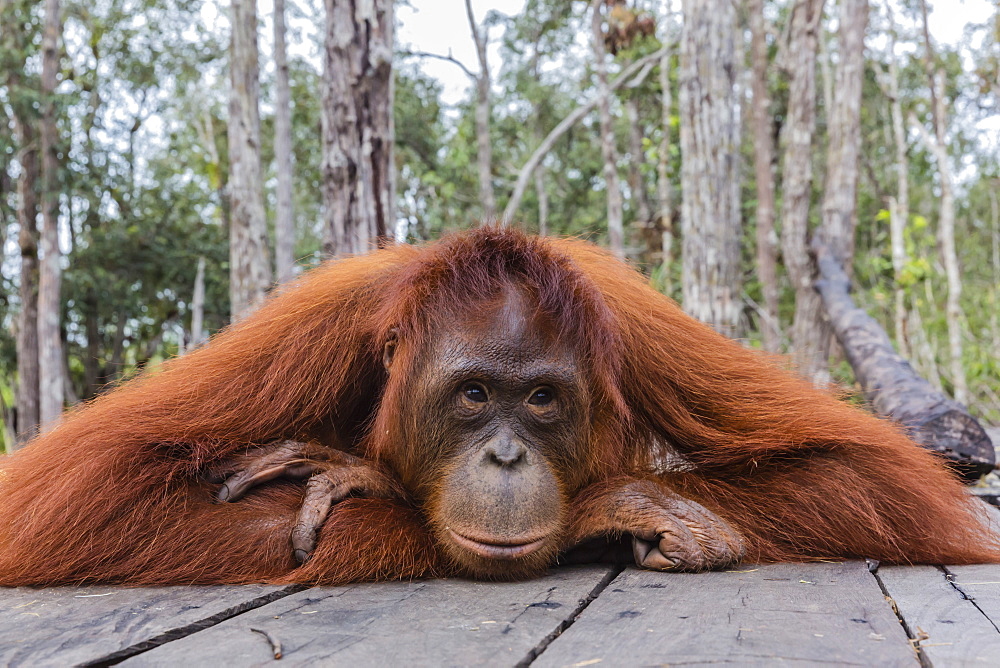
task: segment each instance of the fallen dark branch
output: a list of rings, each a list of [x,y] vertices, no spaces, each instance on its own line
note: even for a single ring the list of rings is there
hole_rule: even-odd
[[[964,478],[971,482],[995,467],[995,452],[990,438],[984,429],[963,405],[949,398],[916,373],[909,362],[896,353],[889,338],[877,321],[855,305],[850,295],[850,282],[840,262],[825,245],[814,242],[813,247],[819,271],[815,286],[821,296],[829,321],[866,396],[878,413],[890,417],[905,426],[916,441],[951,460]]]

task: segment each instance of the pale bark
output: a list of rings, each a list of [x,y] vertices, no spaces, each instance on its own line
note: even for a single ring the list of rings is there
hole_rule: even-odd
[[[947,113],[944,97],[944,73],[935,64],[933,45],[929,31],[928,13],[926,0],[921,0],[922,23],[925,45],[924,64],[927,74],[930,91],[934,136],[930,136],[923,124],[910,120],[935,158],[938,168],[941,193],[939,207],[938,235],[948,288],[946,311],[950,360],[949,366],[955,399],[963,404],[968,402],[968,388],[963,362],[962,322],[964,318],[960,303],[962,286],[955,240],[955,217],[954,182],[947,151]]]
[[[658,151],[657,176],[658,219],[657,225],[660,236],[660,259],[664,290],[667,295],[672,294],[671,268],[673,263],[673,222],[674,208],[672,192],[670,149],[671,149],[671,119],[673,104],[673,99],[670,78],[670,51],[668,46],[663,51],[659,64],[659,83],[661,87],[661,139]],[[669,36],[664,41],[669,45]]]
[[[476,103],[475,114],[477,145],[477,169],[479,184],[479,195],[482,208],[484,222],[492,222],[496,217],[496,204],[492,180],[492,144],[490,135],[491,115],[491,77],[487,55],[488,33],[477,24],[471,5],[471,0],[466,0],[465,4],[468,21],[476,49],[479,68],[478,74],[474,77],[476,88]]]
[[[856,201],[861,133],[860,122],[861,96],[864,71],[864,39],[869,13],[868,0],[841,0],[839,13],[838,56],[832,105],[827,114],[829,136],[821,224],[816,233],[821,243],[828,247],[836,260],[849,272],[853,264],[856,217]],[[833,333],[820,304],[814,296],[804,305],[797,304],[795,333],[806,348],[800,357],[800,369],[818,385],[827,385],[830,380],[828,362]]]
[[[939,357],[935,341],[931,340],[923,324],[921,313],[918,304],[913,304],[910,314],[910,330],[912,342],[912,353],[917,366],[925,377],[937,388],[943,387],[939,369]],[[924,281],[924,298],[926,303],[933,306],[936,302],[933,292],[931,281]]]
[[[228,130],[230,170],[229,183],[230,211],[230,283],[231,319],[236,322],[254,309],[264,298],[272,277],[268,249],[260,155],[259,80],[256,0],[232,0],[231,11],[232,30],[230,59],[231,81]]]
[[[64,401],[64,363],[61,335],[61,303],[60,288],[61,274],[58,226],[60,190],[59,163],[57,155],[57,132],[54,101],[59,65],[59,41],[61,29],[59,0],[45,0],[45,22],[42,43],[42,75],[41,82],[42,104],[41,142],[43,187],[41,199],[42,220],[38,305],[39,386],[39,418],[42,431],[53,428],[61,415]]]
[[[597,80],[598,107],[600,122],[600,136],[604,178],[606,191],[608,237],[609,247],[613,254],[620,258],[625,258],[624,244],[623,205],[617,165],[618,158],[611,109],[611,92],[608,79],[601,10],[604,0],[591,0],[591,45],[594,57],[595,72]]]
[[[276,72],[275,142],[274,148],[277,181],[275,219],[275,261],[277,282],[284,283],[294,276],[294,241],[293,178],[290,87],[285,38],[285,0],[274,0],[274,56]]]
[[[775,190],[773,170],[774,154],[774,144],[767,79],[768,64],[766,34],[763,12],[763,0],[748,0],[747,7],[751,35],[752,89],[752,124],[755,150],[754,161],[757,201],[756,216],[756,245],[757,269],[762,289],[763,307],[760,327],[763,347],[766,351],[777,352],[780,344],[780,333],[778,319],[779,298],[777,276],[777,240],[774,226],[775,218]],[[801,56],[796,51],[796,61]]]
[[[31,96],[14,94],[24,85],[21,68],[9,67],[6,77],[20,169],[16,185],[17,195],[18,246],[20,259],[19,284],[20,310],[17,315],[16,348],[18,378],[16,392],[16,421],[7,421],[7,427],[16,428],[15,440],[7,442],[8,451],[13,451],[26,442],[36,433],[39,425],[39,359],[38,336],[38,230],[37,223],[39,174],[37,124],[37,113],[31,103]],[[24,52],[24,36],[12,31],[4,31],[0,36],[5,49]],[[12,7],[8,0],[0,0],[0,16],[7,18]]]
[[[567,115],[543,140],[520,169],[513,192],[504,210],[500,223],[505,226],[511,222],[519,207],[534,171],[544,157],[550,152],[557,141],[571,128],[597,106],[600,96],[598,95],[582,104]],[[624,69],[609,85],[609,90],[612,92],[631,82],[633,77],[640,78],[645,77],[646,68],[668,52],[668,48],[663,48],[634,62]]]
[[[831,59],[828,46],[828,37],[823,30],[822,25],[818,29],[818,48],[824,107],[823,108],[827,116],[832,113],[833,107],[833,74],[831,70]]]
[[[965,405],[968,401],[968,388],[962,359],[963,353],[962,326],[963,314],[960,303],[962,287],[959,264],[955,242],[955,210],[953,178],[945,145],[930,135],[921,123],[911,118],[911,122],[930,152],[934,155],[938,167],[940,191],[938,233],[948,289],[946,304],[946,315],[948,334],[950,361],[949,369],[953,386],[953,395],[956,400]],[[945,111],[942,103],[937,110],[937,120],[942,123],[945,118]]]
[[[624,103],[629,129],[628,135],[629,149],[628,167],[629,171],[629,186],[637,224],[644,229],[652,225],[651,207],[642,171],[645,160],[645,156],[642,144],[643,134],[639,113],[637,100],[633,97],[628,97]]]
[[[781,137],[783,149],[782,172],[782,227],[781,242],[785,267],[794,290],[796,307],[791,336],[793,358],[798,369],[807,376],[814,377],[818,371],[825,368],[827,347],[816,332],[815,318],[821,307],[820,299],[813,286],[813,271],[808,252],[809,218],[812,191],[814,140],[816,120],[816,61],[819,39],[818,33],[823,14],[824,0],[796,0],[789,21],[789,57],[784,59],[790,80],[788,107]]]
[[[390,0],[325,0],[326,18],[322,104],[322,164],[325,229],[324,250],[328,256],[366,253],[394,227],[393,122],[392,110],[393,88],[392,76],[393,14]]]
[[[18,320],[16,345],[18,376],[16,404],[17,408],[17,441],[14,446],[22,445],[35,434],[40,422],[39,411],[39,351],[38,328],[38,283],[39,279],[37,213],[38,209],[36,189],[39,175],[37,139],[34,130],[33,121],[15,113],[15,120],[17,139],[20,147],[19,160],[21,171],[17,182],[18,204],[17,214],[19,226],[18,242],[21,261],[19,293],[21,304]]]
[[[906,291],[902,285],[902,276],[909,259],[905,245],[905,231],[909,214],[908,164],[906,134],[899,91],[898,61],[895,52],[896,41],[895,24],[890,24],[888,52],[889,56],[888,71],[884,87],[890,103],[890,113],[892,121],[892,132],[895,151],[895,168],[897,184],[896,196],[890,199],[890,237],[891,255],[894,273],[894,324],[896,343],[900,354],[905,358],[911,357],[908,333],[908,315]],[[890,9],[890,22],[893,16]]]
[[[683,306],[688,313],[728,335],[736,335],[741,311],[740,289],[741,283],[740,260],[741,223],[739,207],[740,183],[740,122],[735,91],[739,62],[735,47],[737,40],[735,6],[730,0],[687,0],[683,3],[684,25],[681,42],[680,91],[680,139],[682,155]]]
[[[206,339],[204,327],[205,282],[204,278],[206,262],[204,257],[199,257],[196,272],[191,305],[192,316],[188,349],[194,349],[201,345]]]
[[[548,226],[549,206],[548,195],[545,186],[545,170],[544,166],[539,165],[534,172],[536,194],[538,201],[538,234],[545,237],[548,233]]]
[[[864,71],[864,37],[869,14],[868,0],[841,0],[838,54],[833,105],[828,114],[829,141],[827,156],[827,171],[822,208],[821,237],[849,273],[853,262],[856,221],[856,198],[861,134],[860,129],[861,96]]]
[[[1000,186],[1000,181],[994,181],[994,188],[989,189],[989,194],[991,209],[991,234],[992,266],[994,293],[995,298],[1000,287],[1000,202],[996,193],[995,187]],[[1000,357],[1000,308],[994,308],[991,317],[992,342],[994,350],[994,355]]]
[[[22,445],[36,433],[39,423],[39,360],[37,312],[39,270],[38,261],[38,232],[37,223],[38,205],[37,190],[39,178],[38,154],[39,150],[35,114],[30,104],[12,102],[11,107],[20,168],[17,183],[17,197],[18,243],[20,259],[19,284],[20,310],[17,315],[16,348],[18,379],[15,404],[17,413],[16,430],[16,441],[7,444],[10,451]],[[11,67],[7,74],[8,91],[17,91],[23,84],[20,71]],[[9,8],[8,3],[0,2],[0,13],[5,15]],[[8,48],[19,48],[21,44],[13,43]],[[9,33],[5,37],[15,37]]]

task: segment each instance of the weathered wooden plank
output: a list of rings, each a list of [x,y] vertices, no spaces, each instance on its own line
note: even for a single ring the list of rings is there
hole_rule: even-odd
[[[213,665],[252,665],[272,659],[274,647],[281,643],[282,665],[328,664],[362,666],[514,665],[575,613],[579,606],[617,571],[611,567],[589,566],[557,569],[540,578],[522,582],[488,583],[453,579],[416,582],[385,583],[313,588],[128,660],[122,666]]]
[[[265,604],[299,588],[256,586],[128,588],[96,587],[22,588],[0,589],[0,666],[35,666],[84,664],[126,653],[129,648],[166,640],[247,609]]]
[[[741,568],[735,571],[700,574],[666,574],[627,568],[532,665],[538,666],[635,665],[664,664],[690,666],[729,663],[745,666],[807,663],[847,665],[914,666],[919,663],[902,627],[864,562],[791,564]]]
[[[984,565],[958,566],[949,566],[945,568],[955,586],[964,596],[973,601],[975,605],[991,622],[994,627],[1000,628],[1000,564],[986,564]],[[1000,663],[1000,653],[994,656],[994,663]]]
[[[889,595],[894,601],[912,637],[919,639],[921,650],[934,666],[963,665],[979,664],[996,665],[1000,657],[1000,634],[988,618],[949,581],[942,569],[930,566],[903,567],[899,566],[881,566],[877,574]],[[994,592],[1000,594],[1000,585]]]

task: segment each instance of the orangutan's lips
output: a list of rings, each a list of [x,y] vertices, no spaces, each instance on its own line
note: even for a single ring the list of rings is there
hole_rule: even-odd
[[[500,543],[486,542],[468,537],[458,533],[449,527],[447,530],[452,538],[458,545],[483,557],[495,559],[512,560],[525,556],[539,549],[545,543],[545,537],[527,542],[504,542]]]

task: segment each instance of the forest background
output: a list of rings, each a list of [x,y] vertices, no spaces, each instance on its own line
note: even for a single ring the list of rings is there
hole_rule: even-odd
[[[0,309],[0,440],[8,450],[57,420],[64,408],[90,399],[144,368],[203,344],[209,335],[252,309],[269,290],[329,256],[366,250],[382,240],[417,242],[487,221],[502,221],[536,233],[583,235],[627,259],[694,315],[750,346],[787,354],[814,381],[853,384],[852,372],[833,341],[814,290],[813,241],[827,242],[852,274],[855,298],[883,326],[919,373],[990,423],[1000,420],[1000,1],[992,0],[956,41],[936,41],[935,16],[962,14],[963,3],[916,0],[530,0],[510,15],[467,0],[277,0],[261,14],[247,0],[0,0],[0,240],[3,273]],[[431,1],[464,18],[470,59],[394,39],[397,24]],[[430,73],[433,65],[452,69],[469,84],[457,97]]]

